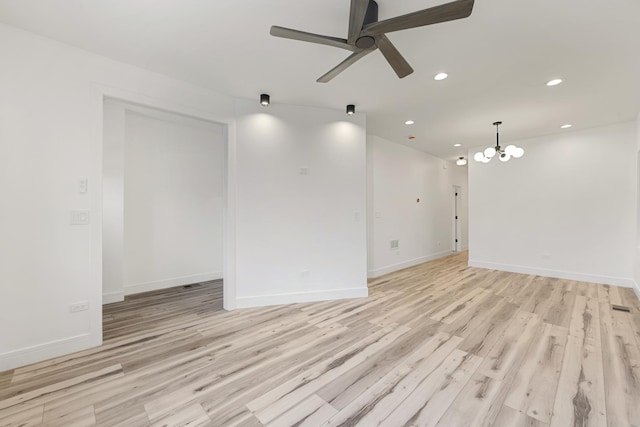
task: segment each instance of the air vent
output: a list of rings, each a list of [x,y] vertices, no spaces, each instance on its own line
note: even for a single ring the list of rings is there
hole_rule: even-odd
[[[630,307],[618,305],[612,304],[611,306],[612,310],[626,312],[630,313],[631,311]]]

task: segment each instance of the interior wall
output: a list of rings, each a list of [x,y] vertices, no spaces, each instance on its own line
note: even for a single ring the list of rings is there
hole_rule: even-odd
[[[225,143],[224,128],[220,125],[174,116],[170,118],[158,116],[150,112],[143,114],[128,109],[126,116],[125,139],[124,220],[124,295],[222,278],[223,260],[223,199]]]
[[[640,113],[636,122],[637,129],[636,136],[637,143],[636,146],[636,157],[637,161],[636,166],[636,241],[634,269],[634,285],[635,291],[640,299]]]
[[[348,117],[340,110],[331,110],[273,103],[265,109],[255,100],[243,101],[236,102],[236,165],[237,169],[236,236],[237,307],[367,296],[366,257],[366,136],[364,115],[358,114]]]
[[[102,204],[102,218],[103,236],[102,247],[103,251],[102,266],[102,304],[107,304],[124,300],[124,182],[125,122],[125,104],[111,100],[104,100],[103,123]]]
[[[562,133],[526,140],[511,142],[526,149],[522,158],[505,163],[494,161],[488,164],[470,162],[469,172],[470,242],[470,265],[479,267],[625,286],[631,286],[633,275],[635,231],[637,126],[635,121],[587,130]],[[471,156],[483,147],[469,151]]]
[[[450,254],[453,250],[454,186],[461,187],[459,211],[462,228],[462,248],[467,249],[467,169],[415,149],[391,142],[373,135],[367,135],[368,198],[368,245],[369,249],[368,270],[369,277],[375,277]],[[391,248],[391,240],[398,240],[398,248]]]
[[[0,356],[0,371],[98,345],[102,339],[102,238],[102,163],[103,97],[106,92],[113,96],[227,123],[233,122],[233,100],[222,95],[96,55],[4,25],[0,25],[0,94],[0,152],[0,193],[6,203],[0,211],[0,283]],[[70,225],[71,210],[89,211],[89,225]],[[88,303],[88,310],[72,313],[69,306],[79,302]],[[79,192],[79,181],[88,181],[88,192]]]

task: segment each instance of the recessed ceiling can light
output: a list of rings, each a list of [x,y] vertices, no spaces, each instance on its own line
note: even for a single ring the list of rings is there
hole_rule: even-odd
[[[415,140],[416,138],[416,137],[412,135],[413,136],[408,136],[408,139],[411,140]]]
[[[270,95],[266,94],[261,94],[260,97],[260,102],[262,106],[269,106],[270,102]]]
[[[558,79],[553,79],[547,82],[546,85],[552,87],[550,86],[555,86],[561,84],[563,81],[563,79],[557,78]]]
[[[438,81],[446,79],[448,76],[448,74],[443,72],[439,73],[434,76],[434,80],[436,80]]]
[[[459,143],[455,144],[454,143],[454,147],[459,147],[462,145]]]
[[[348,104],[346,107],[346,113],[347,115],[351,115],[355,114],[355,105],[353,104]]]
[[[412,120],[407,120],[406,122],[405,120],[405,125],[413,125],[415,122]]]
[[[570,124],[565,124],[560,127],[563,129],[567,129],[572,127],[572,125]]]

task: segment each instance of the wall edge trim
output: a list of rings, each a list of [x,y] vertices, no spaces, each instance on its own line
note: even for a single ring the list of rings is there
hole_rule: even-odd
[[[640,284],[634,280],[633,281],[633,286],[632,286],[638,299],[640,299]]]
[[[128,295],[180,286],[202,282],[215,280],[219,280],[223,278],[223,272],[210,272],[200,274],[177,277],[157,281],[145,282],[124,286],[123,295]]]
[[[358,298],[364,298],[368,297],[368,287],[357,287],[355,288],[350,288],[302,292],[284,293],[261,295],[240,297],[236,298],[235,309],[268,306],[308,302],[325,301]]]
[[[124,291],[114,291],[116,292],[112,292],[104,293],[102,296],[102,305],[118,302],[120,302],[124,301]]]
[[[101,345],[100,339],[97,343],[91,333],[86,333],[78,335],[48,342],[0,354],[0,372],[17,368],[65,355]]]
[[[469,259],[468,266],[473,267],[496,270],[523,274],[527,274],[569,280],[573,280],[592,283],[603,284],[631,288],[634,286],[633,279],[629,278],[572,272],[516,265],[504,264]]]
[[[428,255],[401,262],[396,264],[390,265],[373,270],[368,270],[368,278],[376,278],[399,270],[407,268],[430,261],[457,253],[449,250],[444,251]]]

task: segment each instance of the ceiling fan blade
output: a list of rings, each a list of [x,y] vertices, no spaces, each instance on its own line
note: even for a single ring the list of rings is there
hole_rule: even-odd
[[[369,0],[351,0],[350,13],[349,19],[348,44],[354,44],[359,34],[362,29],[369,3]]]
[[[387,61],[391,66],[399,78],[403,78],[415,71],[412,68],[388,38],[386,35],[382,34],[375,37],[377,47],[378,47]]]
[[[458,0],[452,2],[408,14],[370,24],[363,29],[361,36],[368,35],[376,35],[401,30],[465,18],[472,14],[474,0]]]
[[[308,42],[325,45],[341,48],[355,52],[359,50],[358,48],[353,45],[348,44],[346,39],[339,38],[315,34],[292,29],[276,26],[272,26],[270,32],[272,36]]]
[[[317,82],[326,83],[328,82],[357,61],[365,56],[375,50],[375,48],[364,50],[354,53],[324,75],[317,79]]]

